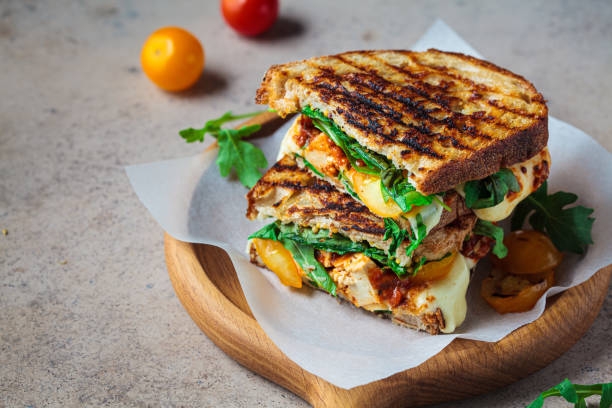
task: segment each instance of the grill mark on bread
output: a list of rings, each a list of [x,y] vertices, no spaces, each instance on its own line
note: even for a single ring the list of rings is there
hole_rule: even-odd
[[[457,128],[452,120],[442,120],[431,116],[429,112],[407,97],[402,97],[398,94],[389,95],[387,90],[380,93],[382,86],[374,87],[372,82],[377,79],[384,80],[379,77],[364,81],[358,79],[359,74],[349,74],[344,78],[355,90],[349,90],[341,84],[313,81],[318,83],[312,85],[318,88],[324,88],[337,94],[342,95],[347,99],[336,99],[352,107],[351,112],[356,113],[356,104],[362,105],[365,109],[359,110],[360,116],[366,118],[376,130],[386,126],[371,118],[376,118],[375,112],[401,126],[409,128],[425,136],[432,137],[439,141],[450,140],[454,147],[464,150],[472,150],[469,146],[463,145],[454,135],[444,135],[428,126],[430,124],[435,124],[441,126],[446,130],[457,133],[450,129]],[[443,158],[443,155],[438,152],[420,150],[418,147],[416,150],[434,157]],[[380,99],[381,95],[389,98],[385,101],[377,102],[374,98]],[[405,116],[418,123],[410,123],[401,119]],[[425,143],[430,144],[429,140],[423,139],[419,141],[419,145]],[[387,139],[386,134],[376,133]],[[403,142],[401,138],[391,140]],[[413,142],[409,142],[410,146],[414,148]],[[394,103],[397,109],[389,104]],[[368,82],[372,86],[367,86]]]
[[[470,148],[459,141],[455,136],[461,135],[455,121],[463,122],[463,114],[450,110],[447,102],[434,97],[426,91],[409,84],[400,85],[392,83],[381,76],[377,70],[356,63],[339,55],[335,57],[343,63],[368,73],[366,74],[351,73],[346,75],[344,79],[348,80],[351,85],[358,88],[366,87],[377,95],[381,95],[391,100],[401,104],[404,108],[401,113],[394,110],[400,117],[404,114],[408,116],[413,120],[423,119],[425,123],[431,123],[442,126],[456,135],[445,136],[446,141],[450,138],[454,147],[469,150]],[[490,139],[490,136],[475,129],[469,132],[469,136]],[[430,114],[442,111],[447,115],[444,119],[436,118]],[[432,109],[427,109],[421,106],[428,101],[436,106]],[[386,62],[378,59],[374,56],[367,54],[374,59],[386,65]],[[425,87],[440,88],[424,83],[420,83]],[[399,67],[388,64],[388,66],[403,72]],[[415,101],[415,96],[425,99],[420,101]],[[431,132],[437,135],[442,136],[439,132]]]
[[[447,88],[456,83],[447,81],[441,81],[444,85],[435,85],[420,80],[428,75],[421,73],[417,74],[398,66],[391,64],[375,55],[369,55],[372,59],[397,72],[399,72],[414,79],[417,84],[402,84],[401,87],[411,90],[420,96],[433,103],[436,103],[443,107],[450,117],[456,120],[464,120],[472,115],[465,115],[450,109],[454,102],[463,103],[463,99],[455,96],[449,95]],[[522,116],[517,110],[498,104],[487,104],[499,111],[510,113],[525,117],[535,118],[538,114],[532,114],[525,112]],[[485,121],[493,124],[497,127],[507,130],[516,129],[522,129],[524,126],[513,127],[509,126],[494,116],[488,115]],[[461,93],[471,93],[467,100],[473,102],[484,97],[473,89],[464,89],[459,91]],[[342,58],[342,61],[359,69],[364,69],[363,66]],[[368,69],[367,71],[379,77],[382,77],[376,70]],[[491,138],[489,135],[479,132],[479,137]],[[491,92],[489,88],[479,90],[487,90]],[[476,83],[476,88],[480,88]],[[522,99],[517,96],[516,99]],[[471,84],[475,83],[470,80]]]
[[[346,64],[335,56],[319,57],[272,67],[266,74],[256,98],[258,103],[268,103],[282,115],[292,113],[307,105],[324,112],[348,134],[361,144],[389,158],[397,167],[412,172],[411,178],[420,193],[429,194],[445,191],[464,181],[485,177],[498,170],[529,159],[545,146],[548,138],[547,123],[547,109],[544,99],[532,85],[522,77],[487,62],[459,54],[432,50],[421,52],[379,50],[373,51],[357,51],[340,54],[342,59],[372,66],[369,72]],[[390,98],[368,98],[380,103],[381,99],[396,111],[418,113],[444,122],[427,121],[426,127],[443,135],[433,137],[413,129],[413,135],[421,146],[427,147],[444,157],[439,159],[414,150],[399,141],[385,139],[363,126],[368,125],[388,135],[403,136],[402,132],[410,130],[381,115],[373,122],[355,115],[361,123],[361,128],[349,123],[336,110],[342,108],[349,110],[328,91],[324,92],[306,84],[316,76],[333,73],[342,79],[342,83],[350,92],[358,89],[346,81],[360,82],[368,89],[375,82],[366,80],[377,70],[381,71],[379,76],[393,84],[399,96],[411,96],[401,102],[423,110],[400,107]],[[447,74],[461,74],[470,80],[470,85],[451,78]],[[441,68],[445,66],[453,68],[437,75],[433,67]],[[417,117],[415,121],[404,116],[401,121],[422,125]],[[498,100],[505,110],[489,104],[490,100]],[[423,67],[413,64],[406,55],[414,57]],[[463,150],[458,143],[470,147],[472,152]],[[414,85],[413,90],[402,88],[406,84]],[[394,65],[405,68],[402,74]],[[384,66],[378,59],[391,63]],[[369,90],[362,88],[361,93],[368,94]],[[529,116],[521,116],[518,112],[525,112]],[[486,134],[491,138],[480,137]]]
[[[422,135],[432,135],[443,136],[439,133],[435,132],[423,125],[417,125],[405,122],[398,118],[403,115],[388,106],[373,101],[358,92],[352,92],[346,89],[342,84],[326,83],[322,79],[339,78],[335,75],[326,73],[315,77],[312,82],[307,82],[300,78],[305,86],[316,89],[323,100],[327,102],[334,100],[347,109],[336,109],[337,113],[343,116],[348,123],[364,131],[373,133],[388,141],[401,143],[415,151],[437,159],[444,159],[443,155],[424,145],[431,144],[431,140],[424,138],[417,140],[415,136]],[[391,134],[386,134],[383,129],[385,125],[372,118],[374,112],[393,121],[399,125],[412,129],[417,135],[410,131],[402,132],[402,137],[398,138],[397,129],[392,129]],[[456,148],[466,148],[456,139],[453,144]],[[368,123],[366,126],[359,118]]]
[[[492,99],[488,99],[490,100],[487,100],[487,104],[494,107],[507,112],[513,113],[520,116],[527,117],[533,119],[538,117],[539,115],[535,113],[525,112],[524,110],[512,108],[504,105],[497,100]]]
[[[454,113],[449,108],[450,104],[448,98],[459,100],[459,98],[451,97],[447,95],[442,96],[438,93],[434,94],[434,92],[445,92],[445,88],[421,81],[423,75],[412,72],[391,64],[372,54],[368,54],[369,57],[382,64],[415,80],[422,88],[420,88],[411,84],[406,84],[400,85],[403,87],[431,102],[435,103],[445,108],[447,112]],[[389,82],[382,77],[378,70],[356,63],[345,58],[341,54],[337,57],[344,63],[367,72],[373,76],[387,82]]]
[[[407,131],[401,133],[402,138],[398,138],[399,133],[395,128],[390,134],[386,134],[382,128],[382,126],[376,122],[373,123],[369,118],[365,118],[368,122],[367,126],[359,121],[355,114],[358,113],[356,109],[351,109],[351,113],[339,108],[335,110],[338,114],[343,116],[348,123],[362,130],[374,133],[387,140],[393,142],[399,142],[415,151],[437,159],[441,159],[444,157],[437,153],[430,148],[423,145],[432,142],[425,139],[418,141],[415,136],[420,135],[425,135],[424,129],[416,128],[412,128],[413,132]],[[361,119],[365,116],[360,115]]]
[[[424,75],[416,75],[410,71],[392,64],[376,56],[371,56],[371,58],[391,69],[413,78],[417,83],[413,84],[394,85],[405,89],[432,103],[437,104],[449,116],[444,119],[429,118],[439,122],[448,124],[452,128],[462,130],[461,127],[455,125],[455,121],[463,122],[472,115],[465,115],[452,109],[453,101],[456,103],[463,103],[463,99],[449,95],[447,90],[448,86],[439,86],[427,83],[421,80]],[[496,126],[506,130],[517,129],[517,128],[509,126],[494,116],[488,115],[485,120],[492,123]],[[490,135],[481,132],[474,128],[464,132],[471,136],[492,139]],[[476,93],[477,97],[474,97],[475,91],[470,90],[472,95],[468,98],[469,102],[482,98],[481,94]],[[369,69],[368,72],[370,72],[382,81],[389,82],[385,79],[375,70]],[[342,61],[357,68],[361,68],[361,65],[342,59]],[[380,92],[384,92],[385,86],[379,86]],[[502,110],[501,107],[494,105],[490,105],[496,108]],[[467,90],[462,92],[469,92]]]
[[[449,68],[444,66],[428,65],[417,61],[414,57],[414,53],[407,51],[400,52],[407,57],[412,63],[422,68],[426,69],[428,73],[447,77],[464,84],[468,84],[471,88],[492,93],[500,92],[491,88],[485,84],[477,83],[466,77],[449,71]],[[518,115],[532,118],[538,116],[523,110],[517,110],[500,104],[498,105],[491,105],[500,109],[517,114]],[[503,95],[520,100],[525,101],[521,96],[521,94],[513,93],[506,93]],[[491,67],[480,63],[480,60],[476,60],[477,65],[480,65],[487,68]],[[462,60],[464,55],[454,55]],[[475,61],[469,61],[473,63]]]

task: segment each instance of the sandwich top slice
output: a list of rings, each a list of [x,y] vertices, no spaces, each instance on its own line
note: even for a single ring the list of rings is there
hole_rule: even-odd
[[[469,279],[469,269],[488,252],[492,244],[491,238],[471,233],[477,220],[472,211],[464,207],[458,194],[445,194],[443,204],[449,208],[444,217],[430,213],[416,215],[420,223],[408,233],[392,221],[377,216],[361,203],[297,165],[294,156],[284,156],[269,170],[247,194],[249,219],[272,218],[276,220],[252,235],[249,244],[249,253],[253,262],[271,269],[292,286],[301,286],[301,281],[346,299],[354,305],[390,318],[398,323],[433,333],[452,332],[464,320],[466,311],[465,296]],[[288,282],[292,277],[298,276],[298,282]]]
[[[357,51],[274,66],[268,70],[256,97],[257,103],[267,103],[281,115],[297,112],[302,114],[283,143],[281,154],[294,154],[298,162],[345,191],[353,190],[370,209],[381,216],[395,218],[417,206],[427,205],[452,189],[464,196],[469,207],[477,210],[503,205],[481,217],[491,222],[506,217],[515,205],[533,190],[532,186],[547,177],[549,161],[546,145],[548,137],[546,105],[542,95],[524,78],[484,61],[460,54],[430,50],[426,52],[394,51]],[[369,200],[378,186],[386,206],[376,205],[381,195]],[[521,177],[522,168],[532,169],[530,177]]]

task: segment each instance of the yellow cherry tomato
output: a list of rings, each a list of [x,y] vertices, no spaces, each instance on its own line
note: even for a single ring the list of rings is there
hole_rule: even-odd
[[[529,311],[534,307],[538,300],[554,283],[554,270],[549,270],[543,274],[542,280],[537,283],[532,283],[528,280],[515,275],[507,275],[500,279],[489,277],[482,282],[481,291],[481,295],[486,302],[500,314],[511,313],[519,313]]]
[[[178,27],[165,27],[154,32],[146,41],[141,52],[141,63],[144,71],[151,81],[163,89],[169,91],[179,91],[187,89],[195,83],[201,75],[204,65],[204,51],[198,39],[186,30]]]
[[[563,256],[556,248],[548,236],[538,231],[532,230],[519,230],[508,234],[504,239],[504,243],[508,249],[508,255],[502,259],[492,258],[495,265],[501,267],[506,273],[518,275],[534,275],[541,274],[547,271],[555,268],[561,263]]]
[[[347,174],[351,180],[356,193],[366,206],[374,213],[382,217],[390,218],[394,218],[402,214],[402,211],[398,205],[391,199],[385,203],[381,190],[381,178],[378,176],[359,172],[352,168],[351,168]]]
[[[295,262],[290,252],[279,242],[269,239],[253,238],[252,241],[259,256],[267,267],[278,276],[282,284],[293,287],[302,288],[302,281],[299,271],[303,272]]]
[[[452,267],[457,253],[455,252],[450,255],[438,261],[429,262],[423,265],[418,271],[415,276],[410,278],[411,282],[420,283],[435,281],[444,278],[450,271]]]

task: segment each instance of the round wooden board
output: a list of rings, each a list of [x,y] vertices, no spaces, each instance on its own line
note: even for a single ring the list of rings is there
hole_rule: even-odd
[[[205,334],[227,354],[246,367],[295,393],[316,407],[365,407],[418,406],[466,398],[484,393],[512,383],[545,366],[569,349],[589,328],[599,311],[607,293],[612,271],[612,265],[602,269],[586,282],[549,299],[544,314],[534,322],[520,328],[496,343],[456,339],[442,351],[419,366],[378,381],[348,390],[341,389],[302,369],[288,358],[276,347],[259,326],[251,313],[230,260],[225,251],[213,246],[181,242],[165,234],[165,252],[169,275],[178,297],[192,318]]]

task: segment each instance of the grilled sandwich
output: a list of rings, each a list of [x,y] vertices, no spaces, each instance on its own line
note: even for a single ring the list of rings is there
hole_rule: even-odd
[[[399,51],[357,51],[273,66],[267,72],[255,100],[268,105],[282,116],[299,113],[281,144],[278,161],[248,194],[248,218],[274,217],[278,220],[253,236],[249,250],[253,262],[266,265],[281,277],[279,265],[270,267],[273,252],[294,260],[293,283],[303,281],[345,298],[360,307],[386,314],[396,322],[434,333],[453,331],[465,317],[465,293],[470,269],[491,247],[498,257],[504,257],[503,230],[494,223],[508,217],[517,204],[547,180],[549,168],[547,109],[543,96],[527,80],[493,64],[461,54],[430,50],[423,52]],[[313,253],[308,263],[301,259],[300,248]],[[445,287],[444,294],[427,292],[438,285]]]
[[[464,320],[466,311],[465,295],[469,278],[469,271],[481,257],[487,253],[492,243],[490,238],[470,234],[477,219],[472,212],[464,207],[458,194],[446,196],[444,203],[452,210],[423,216],[430,231],[420,237],[401,234],[397,237],[387,237],[388,221],[374,214],[364,205],[297,165],[296,160],[290,156],[284,156],[263,176],[247,195],[248,203],[247,217],[251,219],[272,218],[278,219],[253,235],[249,245],[249,254],[254,263],[274,270],[280,277],[288,275],[287,270],[294,270],[301,281],[289,285],[300,287],[302,281],[312,286],[321,288],[354,304],[392,319],[398,323],[432,333],[451,332]],[[414,263],[402,262],[411,246]],[[292,253],[283,260],[282,254],[286,249]]]

